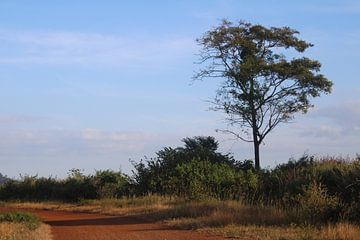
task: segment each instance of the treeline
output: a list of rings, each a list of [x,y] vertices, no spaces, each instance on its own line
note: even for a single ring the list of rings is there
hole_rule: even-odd
[[[238,200],[249,204],[274,206],[294,215],[299,221],[313,223],[342,220],[355,221],[360,221],[360,156],[355,159],[330,158],[316,159],[310,156],[305,156],[298,160],[291,160],[287,163],[279,165],[272,169],[255,170],[252,161],[236,161],[231,155],[218,152],[218,142],[212,137],[196,137],[183,139],[184,146],[176,148],[166,148],[156,153],[156,157],[135,163],[132,176],[128,176],[120,172],[110,170],[98,171],[90,175],[85,175],[76,169],[71,170],[68,177],[62,180],[32,176],[26,176],[19,180],[8,181],[0,186],[0,200],[31,200],[35,201],[48,200],[77,201],[84,199],[116,198],[138,196],[152,194],[182,197],[186,199],[201,200],[211,199],[230,200]]]
[[[0,184],[4,183],[9,180],[8,178],[0,173]]]
[[[68,202],[76,202],[85,199],[116,198],[129,195],[130,183],[130,179],[125,175],[120,172],[116,172],[111,170],[100,170],[92,175],[84,175],[78,168],[70,170],[67,178],[63,179],[58,179],[50,177],[22,176],[20,180],[8,180],[0,186],[0,200],[14,200],[37,201],[41,201],[58,200]]]

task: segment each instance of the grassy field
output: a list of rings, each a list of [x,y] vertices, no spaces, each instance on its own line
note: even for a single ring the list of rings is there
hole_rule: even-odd
[[[36,229],[34,230],[29,229],[25,224],[17,223],[0,223],[0,240],[49,240],[53,239],[51,237],[50,228],[48,225],[42,224]]]
[[[88,212],[93,212],[114,215],[134,215],[149,219],[155,220],[177,228],[190,229],[209,232],[213,234],[242,239],[283,240],[358,240],[360,235],[360,229],[358,226],[344,222],[334,224],[330,224],[315,226],[294,224],[289,216],[285,213],[275,208],[249,206],[236,201],[220,201],[216,200],[192,201],[186,201],[182,199],[155,196],[133,198],[111,199],[84,201],[76,204],[72,204],[55,202],[24,203],[16,202],[5,204],[13,207]]]
[[[49,225],[42,224],[38,218],[33,215],[29,213],[23,212],[12,212],[8,213],[0,213],[0,240],[52,240],[50,229]]]

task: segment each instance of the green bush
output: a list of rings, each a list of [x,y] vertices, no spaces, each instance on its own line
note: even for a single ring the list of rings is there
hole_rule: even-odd
[[[325,188],[322,184],[314,183],[304,191],[304,195],[299,196],[297,209],[298,211],[298,216],[300,222],[314,224],[318,224],[330,222],[335,222],[340,220],[343,205],[339,197],[329,194],[326,187]]]
[[[114,198],[123,196],[127,194],[127,189],[129,180],[128,179],[125,175],[120,172],[115,172],[111,170],[98,170],[93,177],[93,182],[95,187],[97,191],[97,195],[101,198]]]
[[[0,214],[0,222],[11,222],[22,223],[26,225],[29,229],[33,230],[39,227],[40,223],[40,219],[36,216],[30,213],[26,212],[7,212],[9,213],[4,213]]]
[[[108,197],[119,197],[127,195],[128,182],[129,180],[125,175],[120,172],[116,172],[109,170],[101,171],[97,171],[95,175],[85,175],[78,169],[71,169],[67,178],[63,179],[47,178],[39,178],[36,176],[25,176],[18,180],[10,180],[0,186],[0,200],[14,200],[37,201],[59,200],[64,201],[79,201],[82,199],[92,199]]]
[[[218,142],[212,137],[183,138],[184,146],[175,148],[167,147],[156,153],[156,157],[135,163],[132,178],[118,171],[106,170],[96,170],[95,174],[85,175],[78,169],[71,169],[66,179],[40,178],[36,176],[24,176],[19,180],[8,180],[0,186],[0,200],[24,200],[39,201],[48,200],[77,201],[104,198],[120,198],[138,196],[158,195],[177,196],[188,199],[204,199],[237,200],[254,205],[261,206],[266,205],[284,210],[290,214],[296,221],[304,223],[323,223],[342,219],[354,222],[360,222],[360,156],[353,159],[346,159],[329,157],[318,159],[312,156],[304,156],[297,160],[291,159],[288,163],[281,164],[272,169],[255,170],[251,160],[237,161],[230,155],[218,152]]]

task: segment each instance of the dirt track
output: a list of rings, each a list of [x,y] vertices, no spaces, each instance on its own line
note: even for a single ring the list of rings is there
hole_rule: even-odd
[[[59,211],[33,210],[29,210],[43,219],[45,223],[49,224],[51,227],[54,240],[220,240],[224,238],[202,234],[193,231],[183,230],[176,230],[160,224],[150,222],[136,217],[120,216],[108,216],[96,214],[78,213]],[[10,209],[0,208],[0,211],[5,211]]]

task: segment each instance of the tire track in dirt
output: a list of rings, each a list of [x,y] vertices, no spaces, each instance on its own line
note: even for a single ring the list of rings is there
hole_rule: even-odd
[[[182,230],[174,229],[164,225],[144,220],[140,218],[129,216],[108,216],[99,214],[85,213],[79,213],[60,211],[38,210],[25,210],[33,213],[42,218],[45,223],[51,226],[53,236],[53,240],[222,240],[226,238],[199,233],[189,230]],[[15,210],[13,209],[1,208],[0,211]]]

